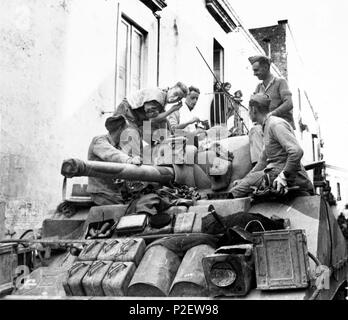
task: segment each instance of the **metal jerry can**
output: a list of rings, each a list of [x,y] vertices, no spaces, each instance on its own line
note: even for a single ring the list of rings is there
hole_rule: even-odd
[[[214,253],[214,250],[210,245],[203,244],[191,248],[187,251],[181,263],[171,286],[170,295],[174,297],[177,296],[187,296],[191,297],[196,296],[205,297],[203,296],[208,296],[208,289],[203,269],[202,260],[205,257]]]
[[[112,264],[106,273],[105,277],[102,281],[102,287],[104,292],[106,296],[126,296],[127,294],[128,286],[133,276],[136,269],[134,262],[111,262]]]
[[[63,282],[63,287],[66,294],[66,295],[71,296],[85,296],[85,293],[82,284],[82,279],[85,275],[90,267],[92,263],[92,261],[77,261],[67,272],[67,276],[65,280]]]
[[[93,262],[85,275],[82,280],[82,285],[87,296],[103,296],[105,295],[102,287],[102,281],[112,263],[111,261],[104,261],[98,260]]]
[[[83,249],[79,255],[78,258],[79,261],[92,261],[96,260],[98,255],[100,251],[104,245],[104,242],[95,240],[87,244]]]
[[[179,256],[172,251],[161,245],[154,245],[148,248],[138,267],[136,270],[128,288],[128,296],[144,297],[153,296],[164,297],[169,295],[170,287],[179,267],[181,260]]]
[[[104,247],[100,251],[98,256],[98,260],[114,261],[129,262],[134,262],[137,267],[144,254],[146,246],[145,241],[141,238],[125,238],[123,239],[111,239],[107,241]]]

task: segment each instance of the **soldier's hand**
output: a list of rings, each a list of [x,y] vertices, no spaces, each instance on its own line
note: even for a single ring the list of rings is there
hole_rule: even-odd
[[[192,124],[196,122],[199,122],[201,120],[199,118],[195,116],[195,117],[192,118],[191,122]]]
[[[277,192],[285,195],[288,192],[287,187],[287,182],[283,172],[281,172],[278,176],[273,182],[273,187]]]
[[[238,185],[238,184],[241,180],[242,179],[238,179],[234,181],[233,180],[232,187],[234,187]]]
[[[182,101],[179,101],[179,102],[171,107],[171,111],[173,112],[177,111],[181,108],[183,104],[182,105]]]

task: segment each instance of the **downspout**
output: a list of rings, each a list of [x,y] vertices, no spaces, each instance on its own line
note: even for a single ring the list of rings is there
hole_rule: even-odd
[[[118,67],[119,69],[118,60],[118,52],[119,32],[120,19],[121,15],[120,4],[118,1],[117,5],[116,20],[116,39],[115,58],[115,69],[114,88],[114,111],[116,110],[118,99],[117,101],[117,97],[118,91],[117,92],[118,86],[118,78],[119,72]]]
[[[156,17],[157,21],[157,74],[156,78],[157,88],[159,85],[159,75],[160,57],[160,22],[161,16],[155,12],[153,12],[153,15]]]

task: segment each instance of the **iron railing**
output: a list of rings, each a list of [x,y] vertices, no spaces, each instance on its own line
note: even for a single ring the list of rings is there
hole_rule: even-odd
[[[227,121],[230,117],[234,117],[233,126],[228,129],[233,131],[234,135],[242,135],[246,134],[245,130],[245,126],[243,125],[244,119],[248,117],[247,113],[248,111],[243,105],[231,95],[227,93],[223,92],[219,92],[215,91],[217,92],[212,93],[213,98],[211,104],[210,116],[211,126],[227,126]]]

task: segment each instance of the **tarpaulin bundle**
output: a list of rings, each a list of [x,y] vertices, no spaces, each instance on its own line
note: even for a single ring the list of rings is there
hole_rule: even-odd
[[[139,214],[143,213],[147,214],[152,215],[163,212],[171,206],[171,204],[166,198],[162,197],[155,193],[150,193],[148,194],[141,194],[137,197],[132,200],[128,206],[125,215],[134,214]]]
[[[239,226],[249,232],[265,231],[270,230],[279,230],[284,229],[284,219],[270,219],[258,213],[240,212],[227,216],[224,217],[220,216],[219,217],[223,224],[224,227],[217,221],[211,213],[202,218],[202,233],[215,234],[223,233],[227,228],[231,228],[235,226]]]
[[[132,194],[132,199],[128,206],[126,210],[126,215],[131,214],[146,213],[147,214],[154,215],[163,212],[172,206],[184,206],[188,207],[193,205],[195,200],[200,199],[200,196],[196,188],[183,185],[177,185],[174,183],[171,187],[149,184],[145,186],[136,193]]]
[[[224,233],[219,238],[217,245],[218,247],[232,245],[249,243],[253,243],[254,239],[252,235],[253,232],[257,232],[271,230],[277,230],[284,229],[284,219],[278,218],[270,219],[260,214],[256,213],[241,212],[225,217],[219,216],[215,211],[202,218],[202,232],[209,234],[219,234]]]

